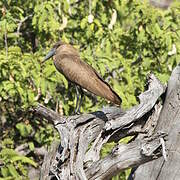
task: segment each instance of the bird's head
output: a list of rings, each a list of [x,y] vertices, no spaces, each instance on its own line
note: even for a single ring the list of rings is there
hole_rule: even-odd
[[[43,61],[41,62],[43,63],[55,55],[56,53],[57,48],[63,44],[61,41],[58,41],[48,53],[45,57]]]

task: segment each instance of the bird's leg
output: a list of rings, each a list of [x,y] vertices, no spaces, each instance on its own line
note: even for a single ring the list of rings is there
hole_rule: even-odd
[[[76,103],[75,114],[80,114],[80,108],[82,104],[83,97],[84,93],[81,87],[80,87],[76,85],[75,87],[76,89],[77,98]],[[79,96],[80,94],[80,98],[79,100]]]
[[[76,101],[75,114],[78,114],[79,109],[78,105],[79,101],[79,91],[77,85],[75,85],[76,93],[76,99],[77,97]]]
[[[80,89],[80,96],[81,94],[80,99],[79,106],[77,110],[77,113],[81,114],[80,113],[80,109],[81,107],[84,94],[83,90],[80,86],[79,91]]]

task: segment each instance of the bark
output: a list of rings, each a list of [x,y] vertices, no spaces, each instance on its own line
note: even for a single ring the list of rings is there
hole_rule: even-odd
[[[56,179],[80,179],[84,180],[89,179],[95,179],[99,180],[104,179],[109,179],[120,172],[128,168],[139,166],[150,161],[155,163],[153,167],[161,168],[162,176],[164,172],[164,159],[166,159],[166,153],[168,152],[168,165],[169,167],[172,159],[180,168],[180,162],[178,157],[178,147],[175,146],[178,144],[178,134],[180,131],[177,121],[180,116],[179,107],[180,95],[179,86],[179,65],[173,72],[169,81],[167,93],[165,102],[159,101],[161,96],[165,93],[166,87],[162,85],[158,79],[151,73],[148,77],[148,89],[139,96],[139,104],[125,111],[117,107],[106,107],[96,112],[66,117],[67,116],[61,116],[52,110],[40,105],[35,110],[36,114],[39,115],[52,122],[59,133],[62,141],[51,149],[53,149],[50,153],[46,155],[42,168],[41,175],[41,179],[51,179],[53,176]],[[101,150],[104,144],[108,142],[117,142],[126,136],[133,136],[134,138],[127,144],[117,143],[110,153],[105,157],[101,159]],[[147,171],[147,169],[142,170],[138,168],[137,175],[133,170],[130,178],[135,177],[140,180],[139,176],[144,177],[142,173]],[[155,174],[157,173],[151,168],[151,172],[145,179],[151,179],[151,173]],[[166,151],[165,146],[170,148],[171,151]],[[173,141],[169,141],[170,136],[175,140]],[[168,140],[165,143],[166,137],[168,133]],[[163,121],[167,119],[167,123]],[[169,169],[169,174],[172,174]]]
[[[174,70],[169,80],[168,85],[165,102],[164,103],[163,108],[161,112],[155,132],[162,131],[167,133],[168,135],[168,140],[166,143],[166,150],[168,154],[167,161],[162,157],[153,162],[153,161],[144,165],[140,166],[135,172],[134,175],[134,179],[141,180],[147,179],[152,180],[170,180],[168,179],[179,180],[180,178],[180,124],[180,65],[174,69]]]

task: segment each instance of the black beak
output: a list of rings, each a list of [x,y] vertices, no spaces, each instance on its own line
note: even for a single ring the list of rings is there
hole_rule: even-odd
[[[43,63],[49,59],[53,56],[55,55],[56,49],[54,48],[53,47],[45,57],[43,61],[41,62]]]

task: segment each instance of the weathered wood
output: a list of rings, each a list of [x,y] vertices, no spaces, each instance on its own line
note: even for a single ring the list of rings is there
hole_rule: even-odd
[[[52,174],[50,173],[52,164],[52,160],[56,154],[59,144],[59,143],[60,142],[56,141],[52,143],[50,150],[44,157],[44,161],[42,166],[40,175],[40,179],[46,180],[50,180],[54,175],[55,177],[55,174]]]
[[[168,83],[168,88],[167,90],[165,102],[159,118],[157,128],[156,126],[155,132],[164,132],[168,133],[168,140],[166,143],[166,147],[168,155],[167,160],[166,162],[163,157],[162,157],[155,161],[150,162],[144,165],[142,165],[135,171],[134,175],[134,179],[141,180],[168,180],[172,179],[175,180],[179,180],[180,178],[180,153],[179,155],[180,149],[180,63],[173,71]]]
[[[49,174],[53,175],[58,179],[80,179],[84,180],[89,179],[105,179],[110,178],[117,173],[129,167],[134,167],[157,158],[161,155],[161,147],[160,138],[164,137],[164,134],[158,134],[151,136],[158,120],[161,108],[158,98],[165,92],[165,88],[153,74],[149,74],[149,83],[148,90],[140,95],[140,104],[134,107],[129,110],[125,111],[117,107],[107,107],[93,113],[64,117],[49,109],[41,105],[38,106],[35,110],[37,114],[45,118],[51,122],[53,122],[61,137],[61,143],[56,153],[51,158],[47,158],[50,163],[49,168]],[[130,135],[137,135],[136,139],[128,144],[117,144],[113,149],[109,155],[102,159],[100,157],[100,152],[104,144],[111,141],[115,141],[117,142],[124,137],[129,136]],[[47,177],[47,167],[46,171],[42,171],[41,176],[41,180],[46,175]]]
[[[153,74],[150,74],[149,76],[149,80],[150,82],[149,87],[148,91],[147,91],[143,93],[139,96],[140,102],[140,104],[125,112],[127,114],[122,117],[117,118],[114,120],[108,121],[105,126],[105,129],[108,130],[112,129],[113,130],[118,128],[122,128],[128,124],[138,120],[139,119],[145,114],[150,111],[156,102],[158,97],[164,92],[165,88]],[[153,83],[151,83],[152,80]]]
[[[99,180],[108,179],[112,178],[112,176],[117,174],[123,170],[127,169],[127,168],[136,166],[152,160],[158,158],[161,154],[160,152],[156,152],[156,154],[152,153],[155,152],[161,146],[159,142],[159,136],[154,139],[148,140],[149,139],[143,140],[136,140],[133,142],[129,144],[122,144],[115,146],[110,154],[103,159],[95,162],[88,168],[87,168],[85,172],[86,172],[87,179],[94,180]]]

